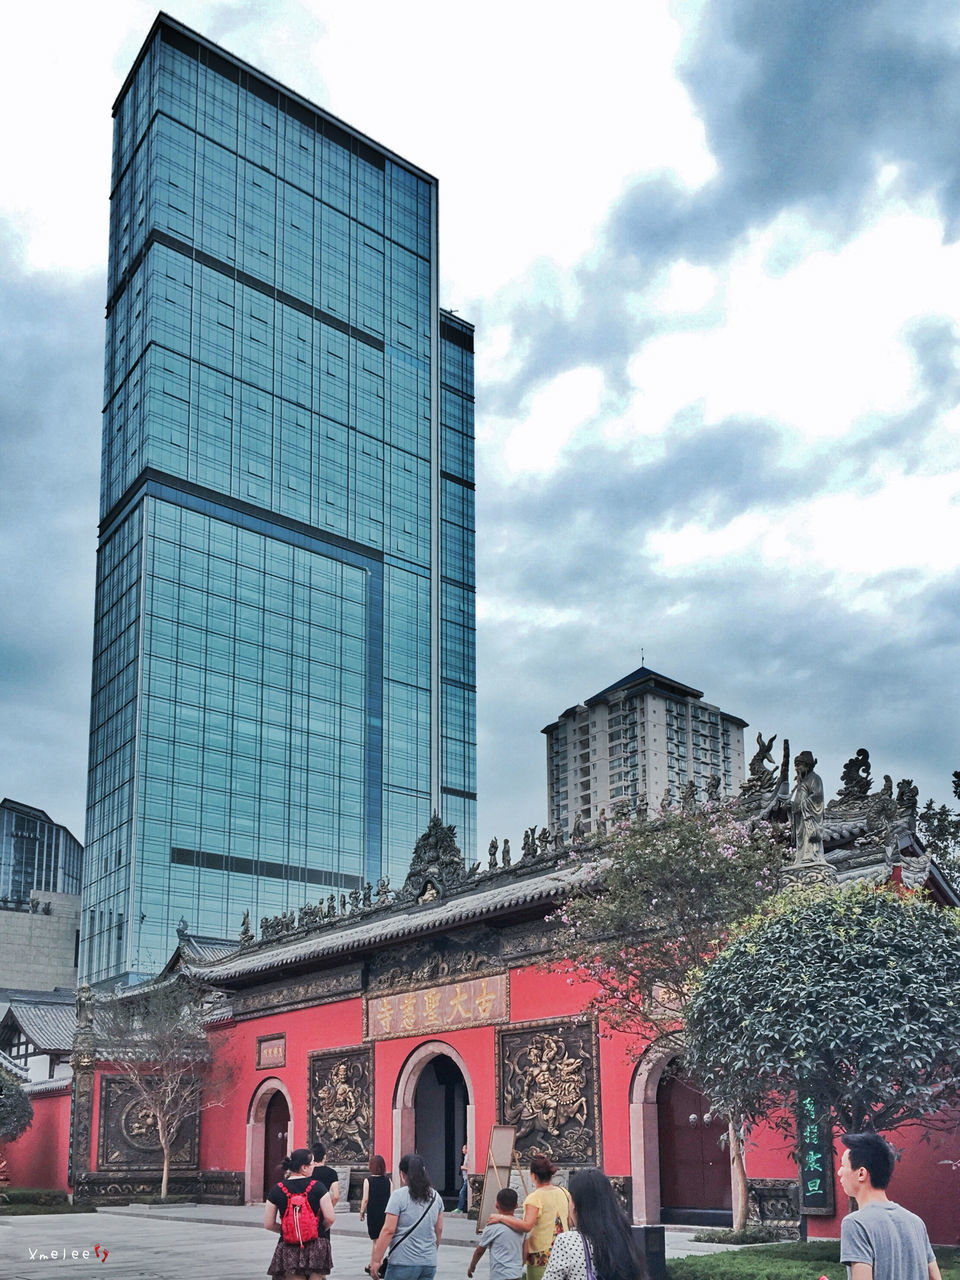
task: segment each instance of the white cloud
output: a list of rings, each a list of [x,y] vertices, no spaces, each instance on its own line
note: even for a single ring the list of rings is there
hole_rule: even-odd
[[[669,575],[703,571],[705,566],[736,563],[786,572],[798,579],[830,573],[834,581],[834,591],[848,600],[852,589],[876,576],[891,572],[902,574],[905,587],[913,577],[918,584],[955,570],[960,539],[960,474],[941,475],[890,475],[879,490],[869,494],[827,493],[808,499],[801,491],[793,504],[742,514],[719,529],[694,521],[680,527],[660,529],[649,535],[646,546],[661,572]]]
[[[494,462],[494,448],[489,449],[488,462],[508,481],[533,474],[544,475],[555,469],[568,446],[584,434],[601,411],[604,382],[602,373],[596,368],[582,367],[561,374],[532,393],[518,411],[516,418],[509,421],[490,419],[483,424],[481,439],[485,445],[493,445],[493,438],[499,438],[499,460]]]
[[[795,246],[798,233],[794,215],[785,215],[769,228],[755,234],[722,271],[722,320],[712,328],[667,332],[645,344],[629,366],[636,394],[632,412],[640,432],[664,428],[684,405],[698,403],[708,424],[733,416],[765,418],[797,434],[796,448],[801,451],[806,443],[842,435],[864,414],[905,411],[915,394],[913,360],[905,344],[904,330],[912,318],[939,311],[954,315],[960,287],[960,245],[944,247],[936,221],[895,209],[880,217],[859,237],[837,250],[814,249],[784,272],[772,276],[766,271],[780,238],[788,232]],[[669,280],[650,306],[674,312],[676,285]]]

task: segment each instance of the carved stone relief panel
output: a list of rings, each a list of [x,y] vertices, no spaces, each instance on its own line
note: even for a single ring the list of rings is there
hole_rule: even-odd
[[[239,1019],[254,1017],[265,1011],[275,1012],[334,1001],[349,995],[358,995],[362,989],[362,977],[360,964],[354,964],[321,973],[299,982],[280,981],[235,994],[231,999],[233,1015]]]
[[[442,937],[384,951],[371,958],[368,991],[378,994],[442,982],[448,979],[480,973],[489,973],[499,967],[499,933],[493,929],[475,928],[462,931],[453,937]]]
[[[309,1054],[308,1128],[309,1141],[322,1140],[326,1147],[326,1163],[333,1165],[350,1165],[367,1160],[372,1149],[373,1127],[373,1059],[371,1050],[340,1049]]]
[[[504,960],[512,961],[520,958],[543,954],[549,949],[551,936],[557,927],[549,921],[541,920],[536,922],[510,926],[504,930],[501,936],[501,954]]]
[[[105,1171],[147,1170],[162,1167],[163,1156],[154,1119],[149,1115],[131,1083],[123,1076],[104,1075],[100,1083],[100,1111],[98,1145],[98,1170]],[[177,1133],[171,1148],[171,1168],[196,1169],[198,1162],[199,1114],[184,1121]]]
[[[597,1034],[596,1024],[592,1021],[523,1024],[498,1032],[500,1084],[498,1106],[500,1123],[516,1125],[515,1149],[523,1157],[539,1152],[561,1165],[599,1163],[601,1156]]]

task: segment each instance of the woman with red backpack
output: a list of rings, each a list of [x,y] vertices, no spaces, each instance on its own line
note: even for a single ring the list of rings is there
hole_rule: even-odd
[[[317,1280],[331,1271],[332,1259],[329,1238],[319,1236],[320,1222],[331,1227],[335,1216],[330,1195],[322,1181],[311,1178],[314,1161],[310,1150],[295,1149],[282,1163],[283,1177],[269,1192],[265,1205],[263,1226],[268,1230],[278,1232],[281,1237],[268,1268],[268,1274],[276,1280]]]

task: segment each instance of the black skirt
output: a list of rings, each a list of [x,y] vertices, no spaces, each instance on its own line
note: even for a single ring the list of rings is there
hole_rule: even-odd
[[[329,1237],[321,1237],[302,1246],[295,1243],[285,1243],[281,1236],[268,1267],[268,1275],[277,1278],[296,1275],[308,1275],[313,1272],[327,1274],[332,1270],[332,1255]]]

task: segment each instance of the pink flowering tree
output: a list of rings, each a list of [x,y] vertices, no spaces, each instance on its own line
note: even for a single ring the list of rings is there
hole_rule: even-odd
[[[743,819],[730,803],[718,803],[693,813],[667,812],[652,821],[619,823],[587,849],[582,882],[554,917],[557,929],[553,963],[596,985],[589,1006],[607,1026],[639,1037],[644,1048],[651,1043],[682,1058],[685,1051],[684,1027],[692,974],[719,955],[735,923],[752,913],[777,889],[783,848],[769,823]],[[739,1189],[736,1227],[743,1229],[747,1207],[741,1128],[734,1116],[729,1133],[731,1165]]]

